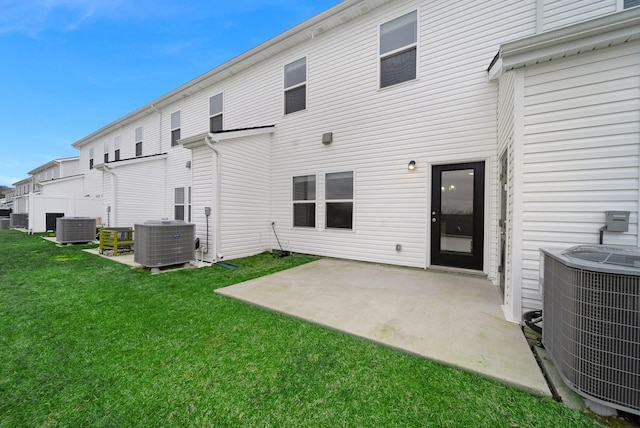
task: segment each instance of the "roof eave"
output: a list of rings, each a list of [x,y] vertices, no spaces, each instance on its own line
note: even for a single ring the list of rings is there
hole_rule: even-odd
[[[585,52],[628,42],[640,39],[640,8],[634,8],[607,15],[559,29],[553,30],[510,42],[504,43],[500,46],[498,57],[493,60],[488,70],[490,79],[498,77],[505,71],[536,64]]]
[[[189,96],[217,82],[234,75],[287,49],[293,45],[301,43],[363,15],[376,8],[392,0],[345,0],[335,6],[315,16],[217,67],[123,117],[109,124],[71,145],[77,149],[90,142],[113,130],[131,123],[172,103],[179,99]]]

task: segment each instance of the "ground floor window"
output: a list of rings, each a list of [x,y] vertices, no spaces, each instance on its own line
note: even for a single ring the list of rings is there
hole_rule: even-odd
[[[330,173],[326,174],[325,182],[326,216],[326,228],[353,229],[353,172],[340,172],[338,173]]]
[[[316,176],[312,175],[293,177],[293,227],[315,227],[316,223]]]
[[[175,188],[174,201],[174,216],[175,220],[183,220],[188,222],[192,222],[191,195],[191,187],[182,187],[178,188]]]

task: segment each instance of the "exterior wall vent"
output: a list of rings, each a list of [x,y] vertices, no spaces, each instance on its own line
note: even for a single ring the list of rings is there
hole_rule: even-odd
[[[134,261],[146,267],[154,268],[186,263],[195,259],[195,225],[178,220],[171,221],[148,221],[143,224],[135,224],[134,234],[135,240]]]
[[[543,287],[543,343],[566,384],[576,392],[595,404],[640,415],[640,248],[582,245],[565,250],[541,250],[541,283]]]
[[[88,217],[59,217],[56,221],[56,241],[60,243],[85,243],[95,240],[96,234],[96,219]]]

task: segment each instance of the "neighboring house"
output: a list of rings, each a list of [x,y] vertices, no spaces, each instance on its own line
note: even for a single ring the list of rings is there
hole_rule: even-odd
[[[194,222],[205,260],[251,255],[275,247],[274,226],[285,249],[297,252],[422,268],[464,269],[482,273],[503,289],[505,318],[518,322],[523,311],[542,306],[538,269],[539,247],[597,243],[606,210],[626,210],[632,212],[629,233],[606,235],[607,243],[638,245],[640,110],[640,9],[635,1],[608,0],[562,2],[538,0],[458,2],[347,0],[186,84],[76,142],[87,194],[103,195],[102,217],[112,226],[127,226],[164,217]]]
[[[29,210],[29,196],[33,190],[33,178],[29,177],[19,181],[12,184],[14,188],[12,196],[13,209],[13,213],[20,214],[28,214]]]
[[[15,189],[13,199],[14,213],[28,214],[28,231],[33,232],[43,232],[53,229],[56,216],[77,216],[100,217],[102,210],[102,200],[100,194],[91,194],[85,193],[84,176],[80,171],[79,157],[57,159],[42,165],[29,172],[30,178],[14,183]]]
[[[48,192],[52,194],[59,195],[73,194],[77,189],[74,187],[63,186],[59,189],[52,190],[50,184],[62,179],[81,176],[79,157],[73,157],[71,158],[64,158],[53,160],[45,164],[40,166],[29,172],[33,179],[34,185],[34,192],[42,192],[44,195]],[[45,186],[49,186],[46,192]],[[79,190],[81,191],[81,186]]]
[[[0,199],[0,209],[13,209],[13,199],[14,189],[10,189],[5,192],[4,197]]]

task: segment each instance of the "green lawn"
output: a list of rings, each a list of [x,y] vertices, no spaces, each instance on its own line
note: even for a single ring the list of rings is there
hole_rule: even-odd
[[[278,259],[265,254],[234,261],[241,268],[229,271],[218,266],[151,275],[82,251],[82,246],[58,247],[37,237],[10,230],[0,232],[0,427],[64,426],[69,427],[195,426],[328,427],[346,426],[359,427],[417,426],[422,427],[599,427],[596,422],[551,400],[539,398],[468,373],[405,354],[302,321],[288,318],[217,295],[212,290],[313,260],[300,256]]]

